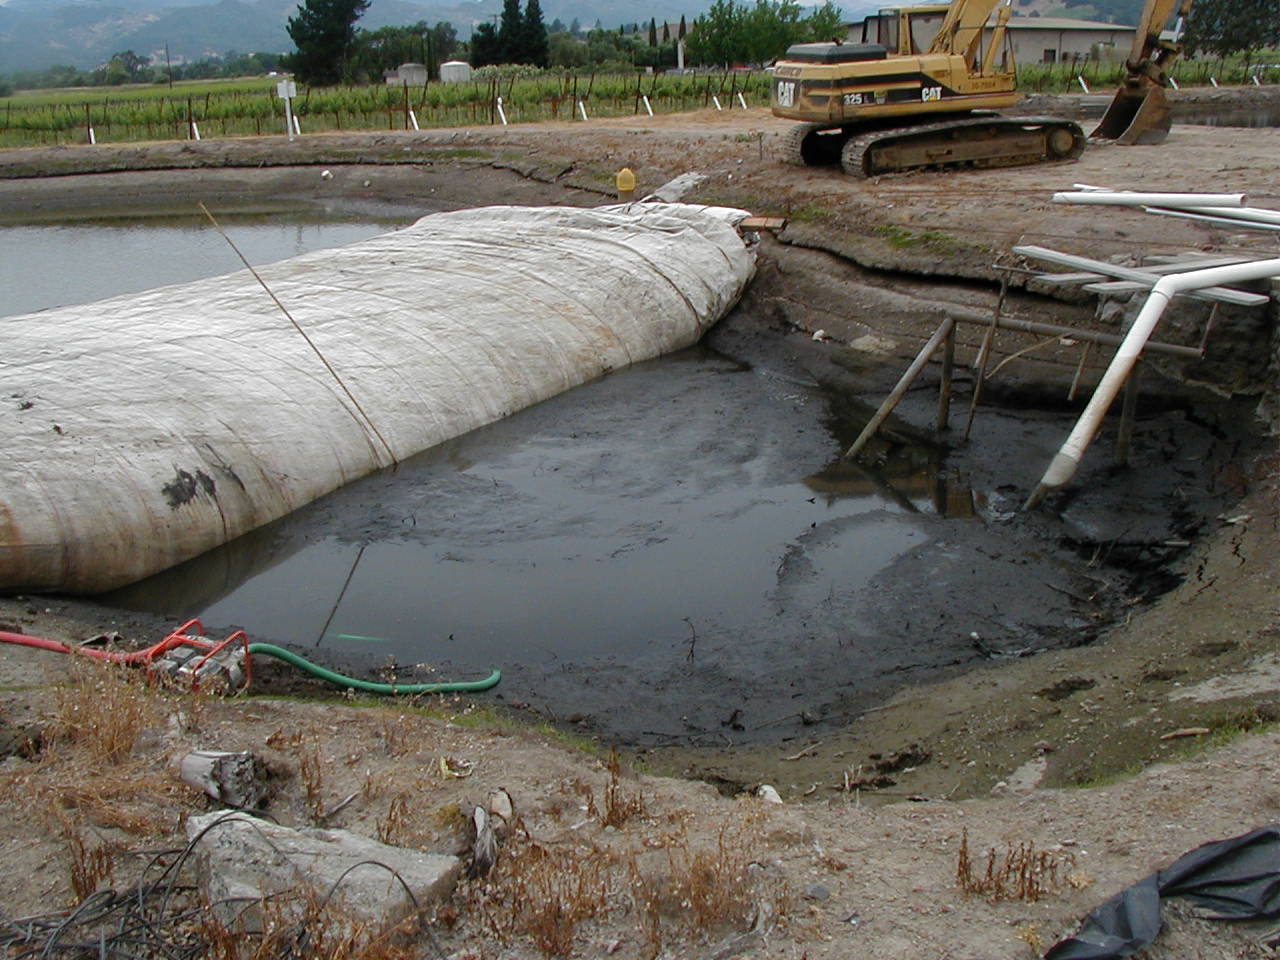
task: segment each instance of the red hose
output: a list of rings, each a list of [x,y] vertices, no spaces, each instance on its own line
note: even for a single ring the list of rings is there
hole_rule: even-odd
[[[199,634],[204,629],[198,620],[191,620],[151,647],[127,653],[95,649],[83,646],[67,644],[59,641],[22,634],[0,631],[0,642],[9,643],[68,654],[79,654],[106,661],[130,664],[147,663],[172,647],[191,640],[185,635],[188,628],[195,627]]]

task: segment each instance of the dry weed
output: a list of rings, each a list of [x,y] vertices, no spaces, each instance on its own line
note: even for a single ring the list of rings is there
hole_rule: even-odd
[[[417,750],[419,739],[416,730],[412,729],[411,718],[403,713],[394,716],[389,712],[384,712],[380,718],[380,731],[385,750],[389,756],[402,756]]]
[[[531,841],[526,836],[523,843],[511,843],[485,881],[471,889],[472,903],[488,928],[502,943],[508,944],[518,937],[527,937],[545,956],[567,956],[571,952],[580,923],[607,913],[611,905],[611,883],[618,860],[607,851],[555,847]]]
[[[96,759],[111,764],[119,764],[131,753],[141,733],[158,722],[162,714],[162,702],[158,694],[147,687],[144,679],[138,673],[120,665],[77,658],[71,660],[68,682],[56,690],[52,739],[69,741],[89,750]]]
[[[88,844],[81,830],[69,819],[63,816],[59,832],[68,856],[69,877],[72,891],[76,894],[77,902],[85,899],[95,892],[103,882],[110,879],[114,871],[115,858],[122,848],[116,844],[104,843]]]
[[[686,845],[668,849],[672,872],[668,894],[699,928],[713,928],[727,924],[747,922],[755,908],[748,869],[751,860],[739,837],[731,838],[723,829],[718,836],[716,850],[692,850]]]
[[[422,956],[421,946],[414,942],[421,923],[416,917],[410,917],[390,929],[380,930],[367,922],[350,917],[333,904],[311,898],[303,902],[287,899],[262,901],[261,931],[250,933],[225,925],[208,905],[200,913],[194,935],[202,944],[201,956],[209,960],[276,960],[283,957],[304,957],[308,960],[412,960]]]
[[[410,820],[411,807],[409,801],[409,793],[400,793],[391,800],[386,816],[378,819],[376,826],[377,837],[380,842],[390,845],[403,845],[400,840],[406,831],[406,827]]]
[[[1040,957],[1045,950],[1046,944],[1039,924],[1032,922],[1027,922],[1015,928],[1015,935],[1021,940],[1026,943],[1035,957]]]
[[[298,758],[300,779],[303,787],[307,809],[314,821],[318,822],[323,819],[326,810],[323,789],[323,765],[318,749],[314,746],[300,750]]]
[[[1060,886],[1059,870],[1074,865],[1074,856],[1066,852],[1037,851],[1032,843],[1007,843],[1003,854],[998,854],[993,846],[987,853],[985,870],[975,871],[968,845],[967,830],[964,830],[958,855],[956,875],[958,886],[967,894],[985,896],[989,901],[1012,900],[1032,902],[1037,901]]]
[[[629,795],[622,789],[620,781],[621,766],[617,750],[612,748],[607,766],[609,777],[604,789],[604,807],[603,814],[600,818],[602,826],[621,827],[634,816],[643,816],[645,812],[645,805],[642,794]]]

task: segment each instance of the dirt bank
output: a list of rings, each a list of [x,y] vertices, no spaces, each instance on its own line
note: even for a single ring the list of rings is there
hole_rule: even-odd
[[[759,830],[748,844],[776,889],[822,886],[827,895],[793,902],[769,946],[740,945],[761,955],[1010,956],[1065,932],[1078,914],[1186,848],[1277,819],[1276,760],[1275,711],[1280,692],[1275,459],[1268,452],[1209,470],[1224,505],[1167,567],[1182,583],[1155,604],[1134,603],[1102,640],[1025,659],[1001,657],[949,679],[907,688],[842,729],[812,732],[799,716],[786,742],[749,753],[707,748],[649,755],[653,769],[707,776],[736,788],[770,781],[792,803],[781,809],[719,798],[691,783],[643,780],[650,816],[612,836],[591,832],[588,843],[652,845],[664,821],[680,820],[690,845],[714,844],[719,822],[755,820]],[[465,206],[478,202],[600,202],[617,167],[631,165],[648,188],[692,167],[708,176],[695,198],[791,217],[778,239],[764,241],[761,275],[738,320],[715,334],[732,354],[781,344],[798,368],[872,403],[946,312],[989,313],[996,295],[994,261],[1019,240],[1096,256],[1189,250],[1271,251],[1267,238],[1121,212],[1100,214],[1050,204],[1050,193],[1074,182],[1162,190],[1244,190],[1258,207],[1280,205],[1272,172],[1280,131],[1231,132],[1183,125],[1159,148],[1097,147],[1069,166],[851,181],[834,171],[783,168],[769,157],[783,124],[754,111],[591,125],[310,138],[28,151],[0,153],[0,222],[73,207],[91,216],[136,203],[303,201],[345,207]],[[439,720],[355,711],[347,726],[306,705],[253,701],[214,706],[190,729],[139,747],[136,763],[156,774],[185,746],[258,747],[279,728],[302,731],[280,760],[295,767],[307,743],[319,748],[333,803],[358,787],[366,755],[423,771],[442,755],[465,756],[480,772],[468,783],[417,776],[415,802],[435,810],[502,784],[512,791],[538,837],[562,836],[563,785],[579,778],[601,791],[606,778],[595,763],[527,733],[475,733]],[[1038,904],[989,903],[957,894],[952,883],[960,832],[967,825],[974,847],[1028,841],[1074,854],[1081,879]],[[164,627],[145,618],[59,599],[0,601],[0,621],[29,633],[77,637],[108,628],[148,641]],[[1248,416],[1269,385],[1265,368],[1229,363],[1194,377],[1237,397],[1229,404],[1180,379],[1161,379],[1158,393],[1224,435],[1228,421]],[[0,896],[9,914],[38,910],[67,891],[61,877],[40,890],[23,881],[24,869],[65,856],[57,822],[30,848],[26,821],[4,822],[6,853],[26,850]],[[2,648],[5,686],[0,714],[9,726],[47,724],[49,656]],[[1059,397],[1079,354],[1043,351],[997,384],[1006,399]],[[1193,924],[1149,956],[1226,956],[1263,955],[1248,934]],[[583,933],[578,955],[598,955],[616,938],[623,956],[642,956],[646,944],[618,918]],[[1064,322],[1091,319],[1094,306],[1019,293],[1012,309]],[[60,769],[52,751],[43,765],[7,761],[8,789],[37,791]],[[393,793],[372,791],[341,822],[371,832],[388,817]],[[464,918],[452,946],[490,956],[479,920]],[[1013,502],[1026,484],[1010,464],[970,455],[969,470],[1006,472]],[[100,807],[79,803],[81,822],[98,823],[99,836],[130,840]],[[284,819],[306,819],[303,785],[295,776],[279,804]],[[421,744],[396,754],[388,723],[413,723]],[[919,395],[904,411],[908,429],[931,421],[932,398]],[[918,806],[870,809],[872,799],[931,798]],[[336,175],[322,181],[315,166],[273,167],[298,162],[327,165]],[[199,800],[171,790],[172,802],[191,810]],[[999,346],[1002,358],[1028,345],[1012,338]],[[1060,520],[1074,505],[1057,501],[1050,510]],[[415,842],[442,843],[436,829]],[[155,830],[173,830],[172,810]],[[670,941],[668,956],[691,955]]]

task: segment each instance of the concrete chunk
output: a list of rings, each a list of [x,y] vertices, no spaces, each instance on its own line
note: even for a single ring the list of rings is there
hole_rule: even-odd
[[[277,895],[294,896],[300,907],[309,899],[338,905],[350,918],[385,930],[415,912],[415,901],[419,908],[450,895],[461,871],[461,862],[455,857],[389,846],[345,830],[290,829],[240,813],[217,812],[190,818],[186,827],[189,841],[199,837],[192,854],[201,886],[223,922],[238,929],[253,930],[261,928],[262,918],[260,906],[243,902]]]

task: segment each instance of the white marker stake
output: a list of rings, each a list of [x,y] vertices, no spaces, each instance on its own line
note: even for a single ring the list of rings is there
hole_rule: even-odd
[[[508,125],[508,121],[503,106],[503,102],[501,97],[496,97],[496,109],[502,124],[504,125]]]
[[[741,91],[737,93],[738,100],[743,110],[748,109],[747,104],[743,95]]]
[[[1086,94],[1090,94],[1090,90],[1082,75],[1078,75],[1077,80],[1080,86]]]
[[[285,108],[286,134],[291,142],[294,138],[297,127],[296,120],[293,116],[291,102],[292,98],[296,97],[296,84],[290,79],[286,78],[278,82],[276,88],[277,96],[284,101]]]
[[[191,127],[192,139],[199,141],[202,139],[199,131],[198,125],[195,121],[191,121]]]
[[[1174,90],[1180,90],[1177,80],[1170,76],[1169,81],[1171,85]]]
[[[1219,87],[1218,81],[1217,81],[1216,77],[1210,77],[1211,84],[1215,88]]]
[[[647,112],[651,118],[654,114],[649,99],[647,95],[642,95],[642,99]]]
[[[1252,75],[1252,83],[1256,86],[1261,86],[1261,84],[1258,75]]]
[[[415,111],[411,108],[409,111],[409,115],[412,126],[415,131],[419,131],[420,129],[418,121],[416,117]]]
[[[96,137],[93,126],[89,126],[88,131],[89,141],[90,145],[96,145]]]
[[[717,95],[713,95],[712,99],[714,104],[717,111],[722,111],[722,107]]]
[[[293,114],[292,119],[294,131],[295,134],[300,137],[301,135],[299,118],[298,118],[297,114]]]
[[[588,121],[588,117],[584,102],[580,99],[578,103],[579,110],[583,121]]]

